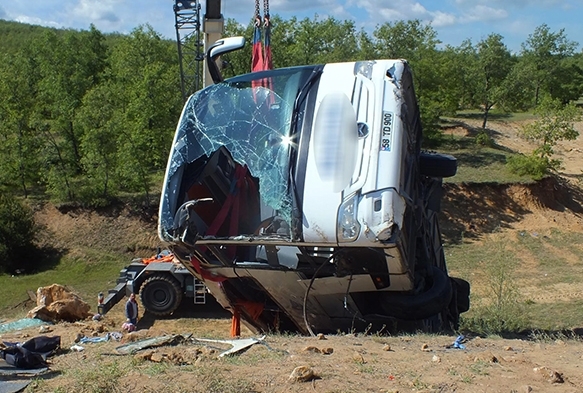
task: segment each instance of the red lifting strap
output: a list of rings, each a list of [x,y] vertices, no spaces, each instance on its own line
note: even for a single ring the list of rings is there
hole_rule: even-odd
[[[255,17],[253,39],[252,60],[251,71],[254,72],[258,71],[269,70],[273,68],[272,61],[272,57],[270,43],[271,27],[269,9],[269,4],[268,0],[264,0],[264,8],[263,27],[261,17],[259,13],[259,0],[255,0]],[[262,26],[265,30],[265,36],[264,41],[262,44]]]

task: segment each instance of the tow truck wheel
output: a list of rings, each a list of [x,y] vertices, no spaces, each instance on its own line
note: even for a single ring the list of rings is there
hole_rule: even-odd
[[[163,275],[153,275],[144,281],[140,289],[140,296],[142,304],[147,312],[160,316],[166,316],[171,314],[177,309],[181,302],[183,293],[179,283],[173,278]]]

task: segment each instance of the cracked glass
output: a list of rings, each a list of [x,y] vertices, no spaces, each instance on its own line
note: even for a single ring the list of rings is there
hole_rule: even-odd
[[[206,88],[191,96],[185,106],[177,128],[167,168],[165,189],[162,197],[160,213],[160,232],[166,240],[175,226],[174,216],[181,203],[179,192],[185,167],[201,157],[209,157],[223,145],[238,164],[247,166],[252,176],[258,178],[262,210],[271,209],[278,216],[289,222],[291,217],[292,203],[289,187],[290,165],[290,154],[297,142],[291,132],[292,119],[295,100],[312,67],[298,67],[288,69],[244,75]]]

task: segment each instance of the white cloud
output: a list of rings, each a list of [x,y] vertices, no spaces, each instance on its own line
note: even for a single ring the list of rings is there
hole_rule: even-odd
[[[439,11],[432,13],[432,26],[435,27],[440,27],[449,26],[453,25],[457,23],[457,18],[452,14],[447,13]]]
[[[95,23],[104,22],[108,24],[116,24],[120,22],[120,18],[116,15],[115,10],[116,3],[120,1],[112,0],[102,0],[98,2],[91,0],[79,0],[78,4],[71,9],[71,15],[91,23]]]
[[[508,12],[503,9],[498,9],[487,6],[481,5],[476,5],[469,10],[464,13],[460,20],[462,22],[468,23],[478,21],[488,21],[504,19],[508,17]]]
[[[53,21],[46,20],[36,17],[28,16],[24,15],[20,15],[12,18],[11,19],[16,21],[19,22],[28,24],[39,25],[48,27],[61,28],[66,27],[64,24]]]

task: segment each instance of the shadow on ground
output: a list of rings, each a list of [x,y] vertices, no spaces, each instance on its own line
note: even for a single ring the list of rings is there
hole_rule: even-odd
[[[138,329],[147,329],[153,326],[155,321],[180,319],[185,318],[200,319],[230,319],[232,315],[229,311],[225,310],[212,296],[208,295],[206,298],[206,304],[202,305],[194,304],[192,298],[184,298],[180,306],[172,315],[164,317],[157,316],[147,312],[144,315],[138,322]]]

